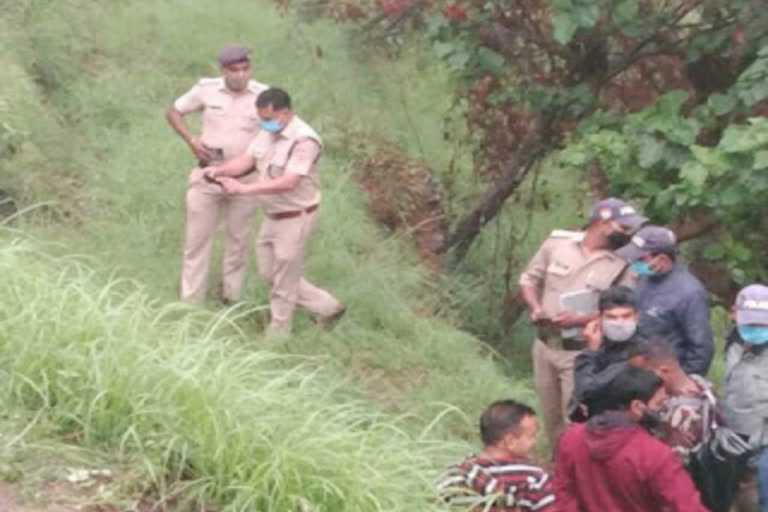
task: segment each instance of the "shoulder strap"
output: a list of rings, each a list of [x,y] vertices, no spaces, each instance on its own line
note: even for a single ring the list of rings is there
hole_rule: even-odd
[[[570,239],[575,241],[579,241],[583,240],[584,236],[584,232],[568,230],[556,229],[550,233],[550,237],[555,238],[566,239]]]
[[[305,137],[300,137],[294,140],[287,154],[285,162],[286,166],[293,153],[296,146],[301,142],[307,141],[311,141],[317,144],[319,149],[318,153],[313,163],[316,164],[320,157],[322,152],[322,144],[318,141],[312,137],[308,136],[303,136]]]
[[[627,272],[629,272],[631,267],[625,261],[621,269],[616,275],[613,280],[611,284],[615,285],[624,277]]]

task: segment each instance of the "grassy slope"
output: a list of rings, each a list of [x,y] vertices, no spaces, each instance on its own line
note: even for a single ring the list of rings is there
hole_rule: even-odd
[[[383,412],[322,367],[322,360],[251,350],[228,320],[171,306],[160,310],[128,283],[113,280],[106,287],[74,259],[53,259],[24,244],[12,243],[0,250],[0,268],[5,276],[1,292],[8,300],[2,312],[1,368],[4,410],[22,407],[43,412],[58,434],[78,438],[85,445],[113,451],[123,461],[141,461],[147,477],[161,489],[184,474],[194,495],[229,506],[231,510],[289,510],[301,499],[324,510],[422,510],[429,501],[429,482],[436,460],[444,459],[452,448],[432,431],[420,436],[406,418],[397,419]]]
[[[434,299],[416,260],[399,239],[384,239],[367,216],[347,152],[347,128],[374,129],[438,166],[445,165],[447,149],[440,145],[440,118],[447,104],[444,72],[426,64],[417,53],[401,64],[390,65],[354,58],[345,31],[325,22],[298,27],[293,19],[277,16],[269,2],[235,1],[218,6],[189,0],[115,2],[110,13],[86,1],[17,2],[0,20],[3,48],[0,58],[15,79],[0,84],[0,97],[15,138],[16,154],[0,161],[3,181],[27,200],[58,199],[58,205],[46,211],[62,223],[21,222],[27,233],[57,242],[55,252],[84,255],[96,275],[71,280],[72,266],[54,261],[44,264],[7,249],[2,257],[23,267],[15,289],[28,293],[6,314],[0,356],[10,384],[4,396],[10,405],[43,406],[58,429],[79,425],[88,433],[84,441],[113,450],[138,425],[140,438],[157,436],[164,443],[187,443],[197,474],[211,477],[199,487],[214,497],[243,505],[263,466],[275,458],[268,449],[284,431],[306,432],[306,438],[285,441],[286,457],[307,455],[273,473],[277,478],[255,486],[262,500],[284,471],[318,465],[317,472],[298,470],[292,485],[311,474],[348,492],[357,482],[350,476],[366,456],[381,460],[379,477],[399,482],[414,478],[413,470],[396,476],[416,456],[415,473],[446,461],[411,437],[449,404],[461,411],[436,424],[430,439],[457,439],[471,434],[473,419],[484,404],[503,395],[532,400],[526,384],[505,378],[475,340],[453,328],[448,320],[415,313],[430,310]],[[270,356],[250,322],[240,322],[245,334],[209,334],[203,326],[212,319],[205,313],[175,312],[175,318],[155,322],[159,305],[173,300],[179,257],[182,191],[191,156],[162,120],[163,107],[202,75],[214,75],[211,53],[229,40],[247,41],[255,47],[255,77],[294,92],[298,111],[324,135],[328,146],[323,165],[325,195],[320,226],[307,262],[308,274],[351,305],[349,313],[333,333],[318,332],[301,316],[295,336],[283,345],[266,347],[282,356]],[[262,417],[250,400],[272,375],[258,365],[290,367],[284,356],[311,356],[311,366],[324,368],[309,394],[297,393],[290,377],[272,416]],[[380,404],[390,413],[408,413],[400,423],[387,417],[384,427],[409,431],[387,445],[376,429],[336,417],[350,395],[363,400],[346,412],[375,424]],[[407,510],[423,502],[423,490],[408,493],[377,489],[375,495],[389,498],[383,510]],[[135,280],[124,292],[99,291],[109,273]],[[264,303],[264,290],[252,274],[247,294],[255,306]],[[377,509],[362,488],[348,510]],[[341,435],[327,448],[310,448],[336,429]],[[62,370],[80,386],[81,397],[59,377]],[[35,276],[62,284],[47,288],[34,288]],[[328,413],[328,419],[302,425],[299,418]],[[211,404],[210,415],[191,412],[200,403]],[[262,423],[271,436],[242,429]],[[312,498],[337,511],[320,490]],[[162,465],[167,454],[150,456],[152,464]],[[346,465],[350,470],[337,475],[332,468]],[[290,484],[280,499],[291,500]],[[237,481],[249,490],[230,489]],[[136,444],[128,454],[143,454]]]

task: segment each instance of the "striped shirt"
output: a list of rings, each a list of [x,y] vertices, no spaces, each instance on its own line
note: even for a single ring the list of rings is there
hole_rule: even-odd
[[[461,463],[450,467],[445,476],[437,486],[438,493],[451,505],[466,506],[477,505],[473,509],[492,512],[554,512],[555,497],[550,476],[545,470],[522,459],[490,459],[481,455],[469,457]]]

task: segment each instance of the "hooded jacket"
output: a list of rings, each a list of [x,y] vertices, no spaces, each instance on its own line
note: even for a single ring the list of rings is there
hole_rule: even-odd
[[[602,344],[598,350],[585,349],[577,355],[574,364],[574,386],[568,407],[568,416],[573,421],[586,421],[589,415],[589,397],[607,385],[620,373],[627,367],[630,357],[636,354],[641,353],[646,341],[638,332],[625,342],[616,342],[604,337]]]
[[[560,440],[556,456],[554,483],[559,512],[709,512],[701,503],[699,495],[690,478],[671,449],[634,422],[623,412],[612,411],[597,416],[585,423],[573,423]]]

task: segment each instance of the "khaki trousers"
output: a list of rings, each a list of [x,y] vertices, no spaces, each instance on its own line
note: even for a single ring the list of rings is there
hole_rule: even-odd
[[[541,340],[535,339],[533,347],[533,360],[534,384],[539,403],[539,407],[551,448],[555,450],[558,439],[564,432],[567,426],[567,407],[573,390],[574,376],[574,362],[579,351],[564,350],[551,348]]]
[[[306,246],[314,229],[317,218],[317,210],[296,217],[280,219],[271,219],[265,216],[258,238],[256,251],[259,271],[270,287],[270,304],[271,318],[267,333],[291,331],[293,310],[298,305],[319,316],[329,316],[339,312],[343,305],[328,292],[312,284],[303,278],[303,262]]]
[[[225,237],[222,264],[222,298],[233,301],[240,298],[247,267],[248,242],[254,216],[259,204],[259,199],[255,196],[234,196],[226,194],[220,186],[204,181],[202,168],[196,167],[190,172],[185,199],[185,236],[180,287],[180,298],[186,301],[203,301],[206,295],[212,246],[220,214],[224,209],[225,221]],[[256,179],[256,172],[240,180],[246,182]]]

